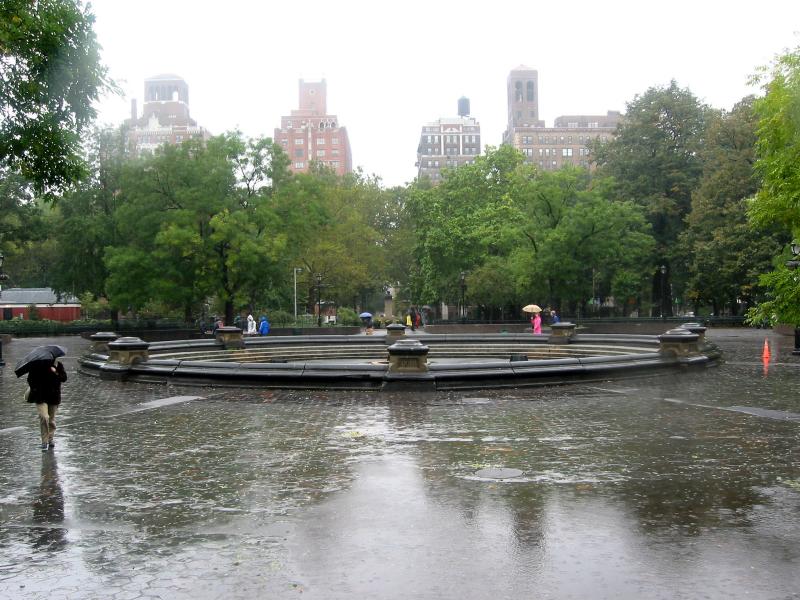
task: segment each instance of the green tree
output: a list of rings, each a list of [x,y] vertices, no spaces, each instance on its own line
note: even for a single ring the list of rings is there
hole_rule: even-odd
[[[701,152],[710,109],[699,101],[688,89],[679,88],[673,80],[667,87],[653,87],[627,104],[626,114],[613,140],[607,143],[596,143],[592,148],[593,160],[597,163],[600,175],[613,177],[617,184],[619,197],[633,201],[643,206],[657,244],[653,264],[670,266],[673,257],[672,249],[684,227],[684,220],[691,208],[691,196],[702,174]],[[653,275],[653,300],[661,298],[661,275]],[[668,270],[668,279],[672,278],[672,269]]]
[[[759,118],[756,168],[761,180],[761,185],[749,209],[749,216],[757,227],[774,227],[800,240],[800,47],[778,57],[770,70],[763,69],[756,80],[762,83],[765,95],[754,102],[754,108]],[[767,288],[769,298],[747,313],[751,321],[785,322],[800,325],[800,272],[786,268],[786,263],[792,256],[785,250],[775,257],[775,269],[761,277],[761,283]]]
[[[758,190],[758,178],[754,167],[755,159],[757,116],[753,109],[754,98],[750,97],[741,101],[729,112],[723,112],[710,118],[702,152],[703,174],[692,197],[692,209],[686,220],[687,226],[680,239],[687,269],[687,296],[694,305],[695,313],[701,306],[710,304],[714,314],[720,314],[726,306],[732,314],[737,314],[741,303],[750,304],[759,296],[758,276],[770,268],[771,260],[785,241],[775,233],[775,227],[753,227],[748,221],[746,212],[748,199]]]
[[[180,308],[187,320],[210,296],[216,296],[224,308],[226,322],[231,322],[236,308],[253,301],[254,288],[269,288],[272,283],[271,269],[285,249],[286,237],[278,225],[279,219],[271,204],[273,181],[286,182],[289,178],[283,153],[271,140],[244,140],[237,131],[204,141],[190,140],[178,146],[164,145],[154,155],[129,163],[123,171],[121,182],[121,201],[115,213],[115,223],[120,239],[105,255],[109,272],[107,287],[112,302],[116,307],[138,309],[152,299]]]
[[[9,276],[14,285],[26,285],[37,278],[31,271],[31,265],[27,255],[46,234],[44,223],[43,214],[32,193],[29,183],[18,174],[10,172],[8,168],[0,167],[0,252],[7,258],[3,269]]]
[[[631,286],[642,281],[642,267],[650,264],[653,241],[640,206],[616,200],[611,186],[607,180],[594,181],[586,169],[565,168],[556,172],[542,171],[523,163],[522,155],[507,145],[497,150],[491,149],[473,165],[466,165],[446,174],[438,187],[423,187],[410,193],[411,220],[416,239],[414,254],[421,266],[411,274],[417,276],[416,299],[428,303],[460,300],[459,273],[465,271],[469,300],[480,305],[485,315],[504,314],[530,302],[549,303],[575,310],[583,306],[595,291],[606,296],[618,293],[629,294]]]
[[[506,254],[513,240],[508,237],[508,224],[513,222],[514,212],[509,194],[513,181],[513,173],[524,161],[522,154],[507,145],[496,149],[488,147],[485,155],[477,157],[474,164],[462,166],[444,173],[445,177],[440,185],[433,187],[422,181],[411,189],[407,204],[408,223],[414,229],[415,243],[413,254],[416,264],[411,266],[410,275],[411,301],[431,304],[438,301],[460,301],[459,280],[460,272],[473,270],[488,257]]]
[[[616,201],[614,186],[607,180],[593,179],[586,169],[565,168],[555,172],[519,172],[513,198],[521,216],[513,221],[519,226],[521,244],[516,247],[511,258],[518,294],[538,303],[548,303],[574,313],[583,310],[587,299],[598,296],[614,296],[628,307],[628,297],[639,297],[644,276],[650,263],[654,242],[640,207],[629,201]]]
[[[323,283],[322,294],[323,300],[353,307],[362,306],[372,294],[383,289],[387,279],[387,241],[390,229],[384,228],[386,217],[382,216],[387,200],[378,180],[358,172],[341,177],[328,170],[318,168],[311,174],[297,176],[291,187],[283,189],[280,213],[286,217],[284,223],[293,241],[290,254],[295,265],[303,265],[304,271],[301,280],[307,285],[307,299],[316,299],[316,275],[321,275]],[[291,272],[291,265],[287,265],[286,272]]]
[[[55,213],[51,235],[57,242],[59,250],[53,261],[53,268],[49,283],[58,292],[68,292],[81,297],[88,292],[94,298],[98,299],[105,296],[108,273],[105,261],[106,249],[116,243],[118,235],[115,217],[121,191],[121,178],[124,165],[130,160],[125,140],[125,133],[122,129],[104,128],[93,131],[88,147],[89,176],[64,195],[54,207]]]
[[[86,173],[80,146],[80,134],[95,119],[96,111],[93,104],[103,92],[115,89],[100,61],[99,47],[92,28],[94,17],[89,8],[83,8],[80,2],[69,0],[5,0],[0,6],[0,165],[22,175],[41,192],[59,192]]]

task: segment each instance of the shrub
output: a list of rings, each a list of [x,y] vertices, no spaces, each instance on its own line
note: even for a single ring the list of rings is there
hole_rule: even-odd
[[[279,309],[275,310],[263,310],[253,315],[257,322],[260,322],[260,316],[265,315],[271,326],[287,326],[294,325],[295,322],[294,315],[288,312]]]
[[[359,326],[362,324],[361,320],[353,309],[346,307],[341,307],[337,309],[337,322],[342,325],[349,326]]]

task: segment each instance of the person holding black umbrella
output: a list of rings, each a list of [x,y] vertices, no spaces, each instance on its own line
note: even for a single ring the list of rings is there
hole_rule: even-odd
[[[25,394],[26,402],[35,403],[40,422],[41,446],[43,452],[54,448],[54,434],[56,427],[56,413],[61,402],[61,384],[67,380],[67,375],[62,363],[55,358],[65,355],[64,347],[56,346],[43,346],[35,349],[18,363],[15,373],[18,377],[27,372],[28,389]]]

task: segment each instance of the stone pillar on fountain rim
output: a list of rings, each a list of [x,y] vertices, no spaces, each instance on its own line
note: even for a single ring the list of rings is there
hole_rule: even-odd
[[[225,326],[217,328],[215,336],[216,341],[222,345],[226,349],[243,349],[245,346],[244,342],[243,331],[241,328],[233,326]]]
[[[391,373],[428,373],[427,356],[430,348],[416,339],[402,339],[388,347],[389,361],[388,371]]]
[[[398,323],[394,323],[386,326],[386,342],[390,345],[401,339],[405,337],[406,326]]]
[[[680,358],[696,355],[700,354],[699,345],[699,334],[690,331],[679,327],[668,331],[658,337],[660,344],[659,352],[662,354],[672,354]]]
[[[548,339],[548,343],[553,344],[569,344],[574,336],[577,324],[569,322],[562,322],[550,324],[551,334]]]
[[[685,323],[680,326],[680,328],[685,329],[693,333],[699,334],[698,344],[702,346],[705,342],[705,333],[707,328],[699,323],[693,322]]]
[[[92,343],[91,351],[97,353],[102,354],[106,354],[109,352],[109,348],[108,344],[120,338],[120,334],[113,332],[97,332],[89,337]]]

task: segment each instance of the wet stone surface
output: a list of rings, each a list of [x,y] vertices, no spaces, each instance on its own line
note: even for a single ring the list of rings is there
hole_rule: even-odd
[[[57,338],[71,350],[64,362],[68,372],[53,453],[40,452],[34,408],[21,400],[25,383],[12,375],[16,360],[45,339],[17,339],[2,348],[7,363],[0,378],[0,598],[94,599],[219,598],[490,598],[800,598],[800,357],[791,356],[792,340],[757,330],[709,330],[707,336],[725,351],[726,363],[710,370],[558,387],[433,394],[274,391],[153,385],[105,381],[76,374],[76,358],[89,344],[79,338]],[[475,475],[484,470],[513,469],[521,474],[504,480]],[[765,370],[761,355],[765,335],[771,342],[772,360]]]

